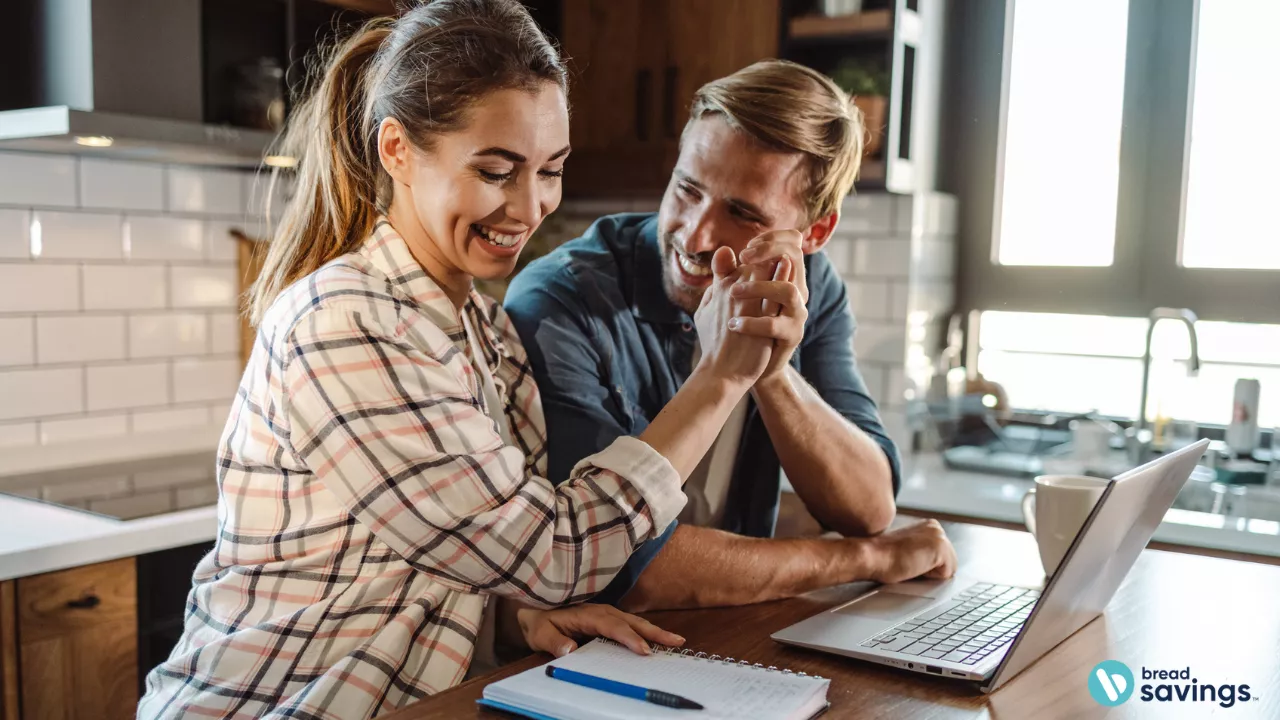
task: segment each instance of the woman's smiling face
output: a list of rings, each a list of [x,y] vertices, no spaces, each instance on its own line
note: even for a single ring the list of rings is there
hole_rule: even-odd
[[[536,90],[508,89],[492,92],[471,106],[465,128],[436,137],[432,149],[423,151],[406,142],[399,124],[390,119],[383,122],[378,145],[383,163],[396,184],[389,214],[392,225],[403,236],[415,257],[455,300],[464,297],[472,278],[488,280],[503,279],[513,272],[520,252],[544,218],[558,207],[561,197],[561,176],[569,148],[569,125],[566,98],[559,86],[547,81]]]

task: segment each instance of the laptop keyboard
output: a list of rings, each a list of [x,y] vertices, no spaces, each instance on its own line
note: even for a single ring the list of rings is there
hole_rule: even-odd
[[[866,647],[970,665],[974,665],[993,653],[1002,652],[1018,633],[1040,595],[1038,590],[985,583],[979,583],[968,588],[945,603],[930,609],[862,643]]]

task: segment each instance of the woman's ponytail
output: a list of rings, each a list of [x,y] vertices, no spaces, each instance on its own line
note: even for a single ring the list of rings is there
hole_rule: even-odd
[[[377,213],[379,177],[385,174],[377,156],[376,133],[369,90],[374,60],[394,27],[394,19],[380,18],[369,22],[361,30],[334,48],[325,65],[326,69],[314,93],[296,108],[274,154],[298,158],[296,189],[272,237],[260,274],[250,290],[249,306],[251,323],[257,325],[270,304],[283,288],[336,258],[351,251],[371,232]]]

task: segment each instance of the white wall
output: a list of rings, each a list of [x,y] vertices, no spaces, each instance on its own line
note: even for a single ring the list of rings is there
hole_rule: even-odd
[[[0,153],[0,447],[61,443],[223,423],[241,374],[238,357],[236,245],[227,232],[230,227],[258,227],[248,217],[259,218],[262,185],[251,172],[39,154]]]

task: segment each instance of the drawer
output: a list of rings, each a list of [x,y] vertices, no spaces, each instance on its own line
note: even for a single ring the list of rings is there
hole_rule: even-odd
[[[124,559],[24,578],[17,581],[18,624],[23,645],[111,623],[136,623],[136,575],[134,558]]]

